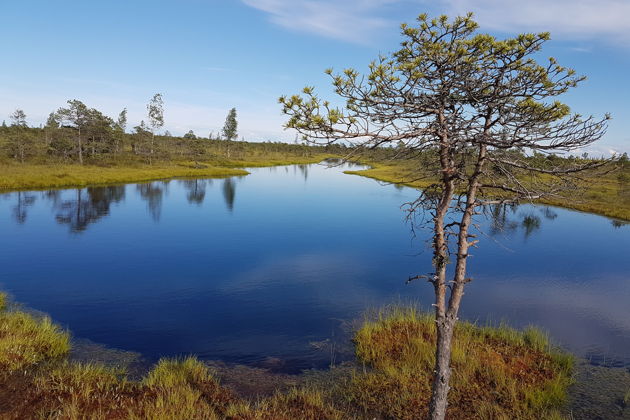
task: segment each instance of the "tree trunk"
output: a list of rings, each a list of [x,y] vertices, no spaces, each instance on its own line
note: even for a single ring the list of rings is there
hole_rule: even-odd
[[[457,256],[455,273],[447,310],[444,308],[445,290],[438,290],[438,285],[442,285],[445,289],[445,272],[446,262],[441,266],[442,261],[438,259],[436,265],[437,272],[435,281],[436,287],[436,318],[437,340],[435,369],[430,410],[430,420],[445,420],[448,403],[449,384],[451,373],[450,364],[453,334],[458,317],[458,313],[464,292],[464,287],[468,280],[465,276],[469,247],[475,243],[469,241],[469,229],[475,209],[477,194],[479,187],[478,181],[482,173],[486,159],[486,146],[481,146],[474,172],[468,182],[466,205],[460,222],[457,246]],[[436,237],[435,250],[438,254],[438,246],[448,246],[443,240],[445,235],[443,222],[446,211],[441,212],[445,197],[444,193],[435,219],[436,231]],[[445,191],[449,191],[448,184]]]
[[[81,138],[81,131],[79,127],[78,136],[78,152],[79,162],[82,166],[83,164],[82,143]]]
[[[156,134],[152,133],[151,142],[150,154],[149,159],[149,164],[152,164],[152,159],[154,151],[154,139],[155,135]]]
[[[436,361],[432,392],[432,396],[430,406],[430,420],[441,420],[445,419],[448,402],[447,398],[450,387],[449,385],[451,373],[450,363],[452,340],[454,328],[454,322],[450,322],[446,316],[436,322],[437,334]]]
[[[437,336],[435,358],[435,365],[431,400],[429,414],[431,420],[443,420],[446,414],[448,390],[449,390],[452,325],[447,322],[446,299],[446,270],[448,262],[448,244],[444,221],[450,207],[453,194],[455,190],[453,175],[455,169],[449,147],[447,135],[444,131],[440,144],[440,163],[442,170],[442,177],[443,191],[434,218],[434,256],[435,276],[432,281],[435,290],[435,308]],[[444,116],[440,115],[440,125],[445,123]]]

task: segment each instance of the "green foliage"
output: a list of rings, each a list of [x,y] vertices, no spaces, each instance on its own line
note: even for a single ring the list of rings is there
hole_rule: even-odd
[[[491,35],[476,33],[478,26],[470,14],[450,20],[445,16],[430,20],[424,15],[419,16],[417,26],[401,25],[402,40],[401,48],[388,56],[381,56],[370,64],[368,74],[363,77],[355,69],[345,69],[341,74],[334,74],[332,69],[326,69],[336,93],[346,100],[344,108],[331,107],[329,102],[319,98],[313,87],[307,86],[302,91],[302,95],[282,96],[279,100],[289,118],[286,125],[314,138],[355,139],[360,143],[379,144],[398,141],[401,137],[415,139],[416,143],[438,143],[440,136],[429,124],[441,111],[453,112],[453,117],[462,118],[475,125],[483,123],[474,116],[483,110],[491,115],[492,129],[487,135],[496,136],[496,142],[510,128],[510,120],[541,127],[569,116],[569,107],[559,101],[545,102],[546,98],[560,95],[584,80],[572,70],[561,66],[552,58],[542,66],[529,57],[538,52],[549,37],[549,33],[523,34],[500,41]],[[397,126],[397,119],[410,112],[414,115],[423,115],[410,127],[403,129]],[[444,99],[449,102],[446,110],[439,111],[435,105],[439,95],[448,95]],[[463,110],[464,106],[481,109],[469,115]],[[365,123],[372,120],[373,129],[367,132]],[[406,102],[414,103],[413,109],[404,106]],[[490,109],[485,108],[488,102],[493,102]]]
[[[23,128],[27,127],[26,119],[26,115],[23,110],[19,109],[16,109],[12,115],[11,114],[10,118],[12,121],[12,126],[15,127],[19,127]]]
[[[223,138],[228,141],[231,141],[236,139],[238,135],[237,130],[237,126],[238,128],[236,109],[232,108],[229,112],[226,118],[222,133],[223,133]]]
[[[126,130],[127,124],[127,110],[125,107],[120,113],[116,122],[117,129],[118,129],[123,132],[127,131]]]
[[[124,131],[126,124],[124,112],[115,122],[97,111],[91,110],[78,101],[69,101],[73,104],[51,115],[45,127],[41,128],[21,127],[15,126],[0,128],[0,178],[6,165],[12,162],[53,165],[80,163],[91,165],[131,167],[150,163],[154,165],[177,162],[204,161],[219,166],[234,164],[241,162],[285,161],[290,162],[319,155],[346,152],[346,148],[340,145],[324,147],[311,147],[301,144],[289,144],[278,142],[268,142],[252,143],[215,140],[211,142],[193,138],[191,133],[183,137],[153,135],[150,127],[143,122],[134,128],[130,135]]]
[[[152,129],[152,133],[155,133],[155,131],[160,129],[164,124],[164,112],[163,99],[161,93],[156,93],[151,99],[147,105],[147,109],[148,113],[149,123]]]

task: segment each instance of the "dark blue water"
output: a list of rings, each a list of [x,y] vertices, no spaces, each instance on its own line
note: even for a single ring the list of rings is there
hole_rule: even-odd
[[[140,352],[150,358],[192,353],[204,358],[257,365],[271,359],[294,369],[324,366],[330,362],[330,353],[317,350],[311,343],[339,337],[343,322],[360,316],[367,309],[397,302],[415,301],[428,308],[432,300],[432,287],[422,282],[404,283],[408,276],[430,272],[431,253],[425,242],[430,233],[419,230],[414,240],[400,205],[415,198],[416,191],[341,173],[343,169],[314,165],[253,169],[250,176],[220,180],[181,180],[44,192],[0,194],[0,287],[28,306],[48,313],[77,336],[118,348]],[[603,217],[560,209],[526,205],[491,215],[482,223],[485,234],[470,261],[470,282],[463,302],[462,319],[505,321],[518,327],[534,323],[547,329],[559,344],[597,363],[630,365],[630,227]]]

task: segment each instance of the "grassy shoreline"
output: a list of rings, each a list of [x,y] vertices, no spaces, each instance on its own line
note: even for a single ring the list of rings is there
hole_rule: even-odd
[[[236,176],[244,176],[250,174],[245,168],[278,166],[283,165],[318,163],[332,155],[319,154],[309,157],[297,157],[279,158],[267,160],[251,160],[213,161],[160,163],[155,165],[145,165],[139,164],[104,166],[68,164],[64,165],[36,164],[9,164],[0,166],[0,192],[22,191],[110,185],[137,182],[144,182],[177,178],[222,178]]]
[[[223,178],[235,176],[245,176],[250,173],[244,168],[266,167],[297,164],[308,164],[317,163],[336,156],[330,154],[318,154],[307,157],[289,157],[269,159],[219,160],[194,162],[184,161],[152,165],[133,163],[107,166],[97,165],[57,164],[20,164],[14,163],[0,165],[0,193],[20,191],[55,189],[111,185],[138,182],[145,182],[178,178]],[[624,200],[615,199],[617,188],[614,181],[599,179],[597,183],[587,188],[581,196],[569,202],[558,199],[547,199],[536,202],[543,204],[600,215],[623,221],[630,221],[630,205]],[[345,171],[344,174],[361,176],[379,181],[421,189],[430,185],[432,181],[425,179],[409,179],[409,171],[401,166],[370,162],[363,162],[372,168],[355,171]]]
[[[248,399],[221,383],[214,369],[195,358],[160,359],[142,379],[130,380],[124,368],[89,362],[73,362],[66,359],[71,346],[70,333],[57,326],[49,318],[30,315],[6,304],[6,296],[0,292],[0,417],[8,419],[27,418],[158,419],[303,420],[327,420],[387,418],[410,419],[426,418],[430,393],[435,340],[434,318],[411,307],[395,307],[387,308],[364,320],[354,336],[357,364],[344,370],[325,372],[314,382],[307,381],[290,389]],[[520,331],[503,326],[485,327],[461,322],[456,332],[453,353],[453,389],[450,395],[449,419],[481,418],[560,419],[571,381],[573,357],[551,346],[545,334],[533,328]]]
[[[570,201],[564,201],[560,199],[546,199],[537,201],[534,203],[549,205],[603,216],[624,221],[630,221],[630,202],[616,199],[617,191],[614,181],[598,179],[597,182],[585,188],[581,195]],[[420,189],[425,188],[433,182],[427,179],[417,180],[409,178],[409,171],[402,167],[371,162],[366,162],[372,168],[356,171],[345,171],[344,174],[360,176],[384,182]]]

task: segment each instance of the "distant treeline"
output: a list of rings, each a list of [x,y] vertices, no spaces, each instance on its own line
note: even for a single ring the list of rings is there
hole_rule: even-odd
[[[222,132],[204,137],[196,136],[192,130],[180,137],[161,130],[164,124],[161,95],[156,94],[147,106],[148,116],[147,120],[128,130],[127,123],[127,110],[123,109],[115,120],[94,108],[90,108],[78,100],[68,100],[67,106],[50,113],[45,125],[35,128],[28,124],[26,113],[20,108],[10,115],[9,122],[4,121],[0,127],[0,160],[35,163],[72,163],[85,164],[141,162],[148,164],[175,160],[206,161],[219,159],[242,160],[253,154],[259,155],[280,153],[306,157],[314,153],[328,153],[343,154],[347,148],[343,145],[310,146],[302,142],[291,144],[280,142],[249,143],[237,140],[236,109],[230,110]]]
[[[76,99],[67,101],[67,106],[50,113],[45,125],[38,127],[29,126],[25,112],[19,109],[9,116],[9,123],[3,122],[0,128],[0,160],[27,163],[127,164],[178,161],[210,161],[214,162],[246,160],[254,156],[260,157],[278,155],[308,157],[318,153],[327,153],[369,162],[391,161],[406,167],[409,162],[424,176],[436,175],[431,167],[435,165],[437,151],[429,149],[417,150],[408,147],[401,141],[396,147],[363,149],[359,150],[340,143],[319,146],[296,140],[293,144],[277,142],[250,143],[238,140],[238,127],[236,109],[230,109],[223,128],[218,134],[209,133],[208,137],[197,136],[192,130],[182,136],[173,136],[167,131],[161,130],[164,125],[162,96],[156,93],[147,104],[147,120],[128,130],[127,109],[123,109],[115,119],[108,116]],[[546,162],[551,166],[562,166],[563,161],[569,162],[577,160],[599,160],[585,154],[578,156],[564,156],[536,153],[527,157],[523,151],[512,150],[507,153],[516,158]],[[627,184],[629,176],[626,171],[630,168],[628,157],[625,153],[619,161],[622,171],[618,174],[619,182]]]

